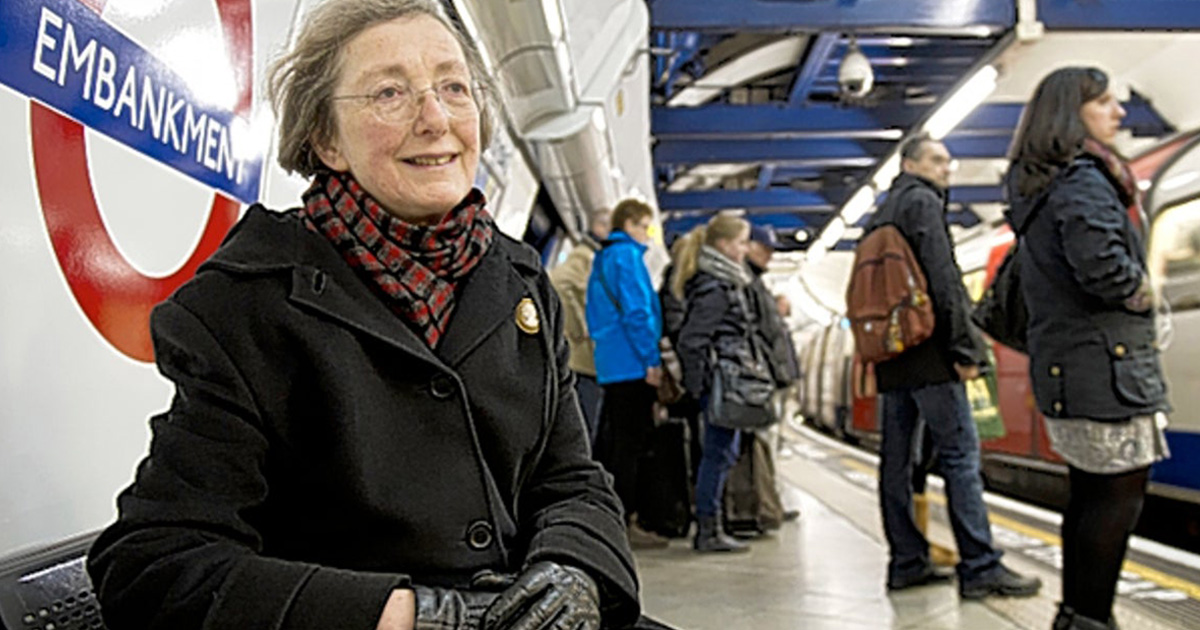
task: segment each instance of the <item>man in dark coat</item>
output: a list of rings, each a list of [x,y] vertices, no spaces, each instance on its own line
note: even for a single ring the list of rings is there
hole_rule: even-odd
[[[1035,594],[1041,586],[1039,579],[1020,576],[1003,565],[992,540],[979,469],[979,444],[963,382],[978,376],[986,362],[983,342],[969,320],[969,305],[945,216],[951,157],[944,144],[924,135],[909,140],[901,149],[902,173],[894,180],[886,199],[865,228],[869,231],[884,224],[894,224],[908,242],[926,278],[935,313],[935,326],[932,338],[875,367],[878,388],[882,443],[880,451],[880,499],[885,533],[890,547],[887,587],[896,590],[948,579],[934,570],[929,557],[929,544],[914,521],[912,487],[914,439],[923,421],[936,449],[937,464],[946,483],[950,520],[961,559],[957,567],[960,595],[967,600],[993,595],[1025,596]]]

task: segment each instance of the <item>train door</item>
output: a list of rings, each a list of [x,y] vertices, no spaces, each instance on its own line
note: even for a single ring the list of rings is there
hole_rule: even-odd
[[[1200,489],[1200,392],[1196,387],[1200,382],[1200,136],[1186,145],[1161,169],[1147,195],[1147,209],[1153,218],[1149,235],[1148,266],[1161,300],[1160,322],[1170,321],[1169,331],[1160,336],[1162,366],[1168,382],[1168,392],[1174,409],[1167,435],[1173,458],[1154,466],[1153,481],[1195,491]]]
[[[805,404],[807,412],[804,414],[815,424],[820,424],[821,394],[821,383],[823,376],[822,368],[826,342],[829,330],[828,328],[822,328],[813,339],[813,350],[807,372],[809,376],[806,380],[806,397]]]

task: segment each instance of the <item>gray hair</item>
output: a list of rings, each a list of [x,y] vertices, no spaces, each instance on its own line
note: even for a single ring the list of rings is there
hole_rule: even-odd
[[[474,83],[480,87],[474,93],[480,116],[480,133],[481,149],[487,149],[495,127],[494,113],[497,109],[496,94],[477,46],[446,14],[438,0],[327,0],[308,15],[292,49],[273,62],[268,74],[268,96],[278,119],[279,134],[278,163],[287,172],[310,176],[325,167],[310,142],[312,137],[330,138],[336,129],[330,99],[341,70],[343,46],[360,33],[375,25],[400,18],[427,15],[437,20],[453,35],[462,50]]]
[[[926,143],[941,142],[935,139],[927,132],[922,132],[905,141],[901,146],[900,153],[902,159],[920,160],[924,153]]]

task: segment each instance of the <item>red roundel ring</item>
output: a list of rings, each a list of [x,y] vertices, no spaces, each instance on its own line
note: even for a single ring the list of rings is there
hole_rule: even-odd
[[[151,278],[134,269],[118,250],[104,227],[91,183],[83,126],[40,104],[31,102],[30,120],[34,168],[41,205],[54,252],[75,299],[98,332],[120,352],[138,361],[154,361],[149,325],[150,310],[196,273],[198,266],[213,253],[239,216],[240,203],[216,192],[200,242],[180,269],[165,278]],[[252,102],[253,50],[250,0],[215,0],[229,53],[239,86],[239,99],[235,114],[249,117]],[[83,3],[100,14],[106,0],[87,0]]]

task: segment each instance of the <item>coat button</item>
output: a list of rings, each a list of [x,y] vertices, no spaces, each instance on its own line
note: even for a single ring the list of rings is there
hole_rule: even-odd
[[[480,520],[472,523],[467,530],[467,543],[473,549],[479,551],[487,548],[493,543],[493,538],[492,527],[488,522]]]
[[[1059,365],[1054,365],[1050,367],[1049,373],[1053,377],[1057,377],[1061,375],[1061,369]]]
[[[1116,344],[1113,350],[1114,354],[1119,358],[1124,357],[1127,351],[1126,348],[1123,344]]]
[[[326,286],[326,275],[322,270],[317,270],[313,277],[312,286],[313,292],[318,295],[322,294]]]
[[[1061,413],[1063,406],[1061,402],[1055,401],[1052,406],[1055,413]]]
[[[456,389],[456,385],[453,378],[445,374],[438,374],[431,379],[429,386],[430,392],[434,398],[441,400],[447,399],[454,395]]]

